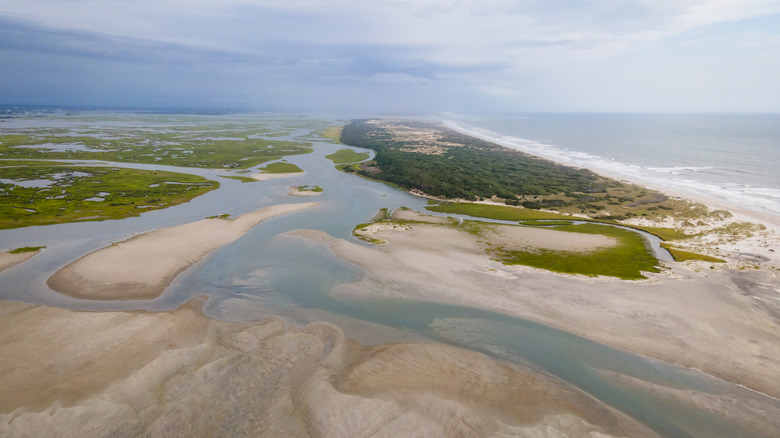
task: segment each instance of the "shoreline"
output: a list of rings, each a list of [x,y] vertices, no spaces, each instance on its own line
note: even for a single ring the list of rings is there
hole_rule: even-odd
[[[56,292],[79,299],[114,300],[152,299],[160,296],[171,282],[182,272],[205,257],[211,252],[238,239],[256,225],[271,218],[300,211],[322,205],[315,202],[290,204],[279,204],[244,214],[234,219],[210,218],[171,227],[156,229],[100,249],[84,256],[62,268],[48,278],[47,285]]]
[[[600,168],[589,167],[576,162],[575,160],[563,161],[556,157],[541,153],[537,151],[530,152],[497,137],[461,126],[458,121],[448,120],[441,120],[443,126],[459,133],[493,143],[509,149],[515,150],[545,159],[566,166],[586,169],[603,176],[660,191],[668,195],[697,202],[716,210],[721,209],[734,213],[744,219],[772,227],[774,231],[780,232],[780,216],[767,212],[743,207],[734,203],[715,198],[699,193],[690,192],[675,186],[655,181],[649,181],[643,178]]]

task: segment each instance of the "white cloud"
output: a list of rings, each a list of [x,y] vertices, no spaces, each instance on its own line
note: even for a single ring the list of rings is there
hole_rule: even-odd
[[[747,60],[743,68],[766,68],[766,58],[778,57],[778,31],[749,32],[748,20],[774,16],[779,24],[780,3],[775,0],[529,0],[379,0],[373,1],[273,0],[69,0],[0,0],[0,17],[15,19],[51,32],[84,36],[73,40],[85,51],[92,44],[91,54],[105,50],[116,55],[131,54],[138,60],[158,62],[167,57],[170,63],[206,64],[217,61],[222,72],[244,78],[246,71],[259,71],[270,77],[283,77],[288,81],[300,81],[300,87],[351,82],[360,77],[380,88],[402,83],[474,90],[478,94],[526,104],[546,87],[528,91],[527,82],[548,83],[550,77],[568,83],[546,89],[563,103],[566,99],[553,89],[595,86],[580,80],[579,72],[611,68],[641,77],[657,63],[674,62],[684,52],[691,62],[711,63],[705,55],[716,45],[722,46],[721,57],[739,56],[737,45],[762,53]],[[20,42],[0,43],[25,51]],[[62,50],[63,44],[51,44],[49,51]],[[608,95],[611,84],[598,84]],[[727,33],[720,27],[736,23]],[[701,49],[702,53],[693,52],[690,47]],[[719,80],[715,70],[712,81]]]

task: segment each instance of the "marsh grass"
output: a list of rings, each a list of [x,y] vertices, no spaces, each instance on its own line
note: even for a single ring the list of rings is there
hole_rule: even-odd
[[[178,205],[219,187],[219,183],[196,175],[170,172],[110,167],[55,166],[43,165],[2,168],[2,176],[17,182],[35,180],[48,181],[48,185],[39,187],[24,187],[14,184],[0,183],[0,229],[16,228],[34,225],[44,225],[86,220],[118,219],[139,215],[144,212]]]
[[[369,159],[370,155],[366,153],[360,153],[350,149],[345,149],[338,150],[338,151],[325,157],[330,160],[335,164],[339,164],[354,163],[365,161]]]
[[[668,244],[662,242],[661,246],[667,249],[671,254],[675,261],[681,262],[688,261],[701,261],[713,263],[726,263],[725,260],[710,256],[687,251],[682,250],[675,248]]]
[[[8,252],[11,254],[19,254],[24,253],[37,252],[41,250],[46,248],[46,246],[40,246],[36,247],[22,247],[14,249]]]
[[[447,203],[449,204],[431,205],[425,207],[427,210],[441,213],[454,214],[461,214],[476,217],[480,217],[499,220],[516,221],[556,219],[562,219],[571,220],[573,217],[564,215],[536,210],[505,206],[469,203]]]
[[[658,261],[646,246],[643,238],[637,233],[605,225],[590,224],[580,225],[561,225],[553,228],[561,231],[603,235],[614,238],[619,242],[615,246],[588,252],[556,251],[541,249],[531,251],[521,250],[510,250],[500,247],[495,247],[490,251],[498,260],[506,264],[519,264],[562,273],[592,276],[607,276],[630,280],[646,279],[642,272],[660,272]]]
[[[260,169],[264,173],[300,173],[304,171],[295,164],[283,162],[274,162]]]

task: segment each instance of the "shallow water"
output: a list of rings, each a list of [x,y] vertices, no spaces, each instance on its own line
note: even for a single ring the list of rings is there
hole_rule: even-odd
[[[691,370],[610,348],[564,331],[503,314],[453,305],[373,298],[342,300],[328,294],[334,286],[363,279],[367,272],[334,256],[325,246],[282,233],[298,229],[315,229],[356,242],[351,233],[355,224],[366,222],[381,208],[409,207],[422,212],[427,201],[380,184],[336,171],[325,157],[342,146],[315,142],[314,153],[286,158],[307,173],[287,178],[248,183],[218,177],[220,170],[190,169],[186,171],[220,181],[223,187],[182,205],[118,221],[88,222],[0,231],[2,249],[47,245],[47,249],[24,264],[0,273],[0,298],[88,310],[171,309],[194,297],[208,295],[207,314],[227,320],[258,320],[271,315],[285,316],[303,322],[321,318],[342,326],[347,336],[361,337],[361,321],[377,334],[376,325],[386,327],[386,334],[373,337],[375,342],[394,341],[407,332],[433,341],[453,344],[549,372],[635,418],[667,437],[704,436],[771,436],[773,431],[750,431],[701,409],[667,399],[653,392],[626,386],[609,377],[611,372],[687,391],[729,395],[735,399],[779,407],[779,401]],[[267,205],[316,201],[324,204],[314,209],[268,220],[253,228],[243,238],[220,249],[180,275],[159,299],[144,301],[104,302],[72,299],[50,291],[45,284],[47,276],[84,254],[145,231],[179,224],[224,213],[235,216]],[[288,186],[317,185],[324,189],[321,197],[300,198],[287,195]],[[169,166],[131,165],[122,166],[183,171]],[[311,132],[300,128],[284,139],[299,138]]]

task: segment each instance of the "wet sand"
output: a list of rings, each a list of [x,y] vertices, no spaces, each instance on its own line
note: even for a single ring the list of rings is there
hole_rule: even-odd
[[[28,252],[13,254],[9,252],[0,252],[0,271],[6,270],[11,268],[31,258],[41,251],[35,251],[33,252]]]
[[[270,218],[315,207],[320,203],[305,203],[276,205],[241,215],[235,219],[212,218],[172,227],[155,230],[98,250],[79,259],[53,274],[47,281],[48,286],[62,294],[81,299],[110,300],[150,299],[158,297],[176,276],[214,250],[238,239],[257,224]]]
[[[695,271],[683,264],[670,262],[671,269],[642,281],[632,281],[564,275],[522,266],[506,266],[489,258],[479,237],[452,228],[430,225],[409,227],[386,227],[367,230],[368,236],[389,243],[371,247],[334,238],[318,231],[302,230],[290,233],[326,245],[337,255],[366,269],[370,275],[360,282],[338,286],[331,292],[334,297],[345,300],[384,297],[447,303],[490,310],[541,322],[611,346],[700,370],[717,377],[780,398],[780,302],[776,297],[780,283],[773,272],[765,271],[743,272],[726,269]]]
[[[0,436],[56,436],[71,437],[110,436],[415,436],[420,437],[443,436],[657,436],[639,424],[555,378],[471,352],[443,345],[421,344],[388,344],[366,347],[345,339],[340,329],[322,322],[300,327],[273,318],[257,324],[220,322],[203,316],[196,301],[170,312],[83,312],[17,303],[0,302],[0,388]]]

